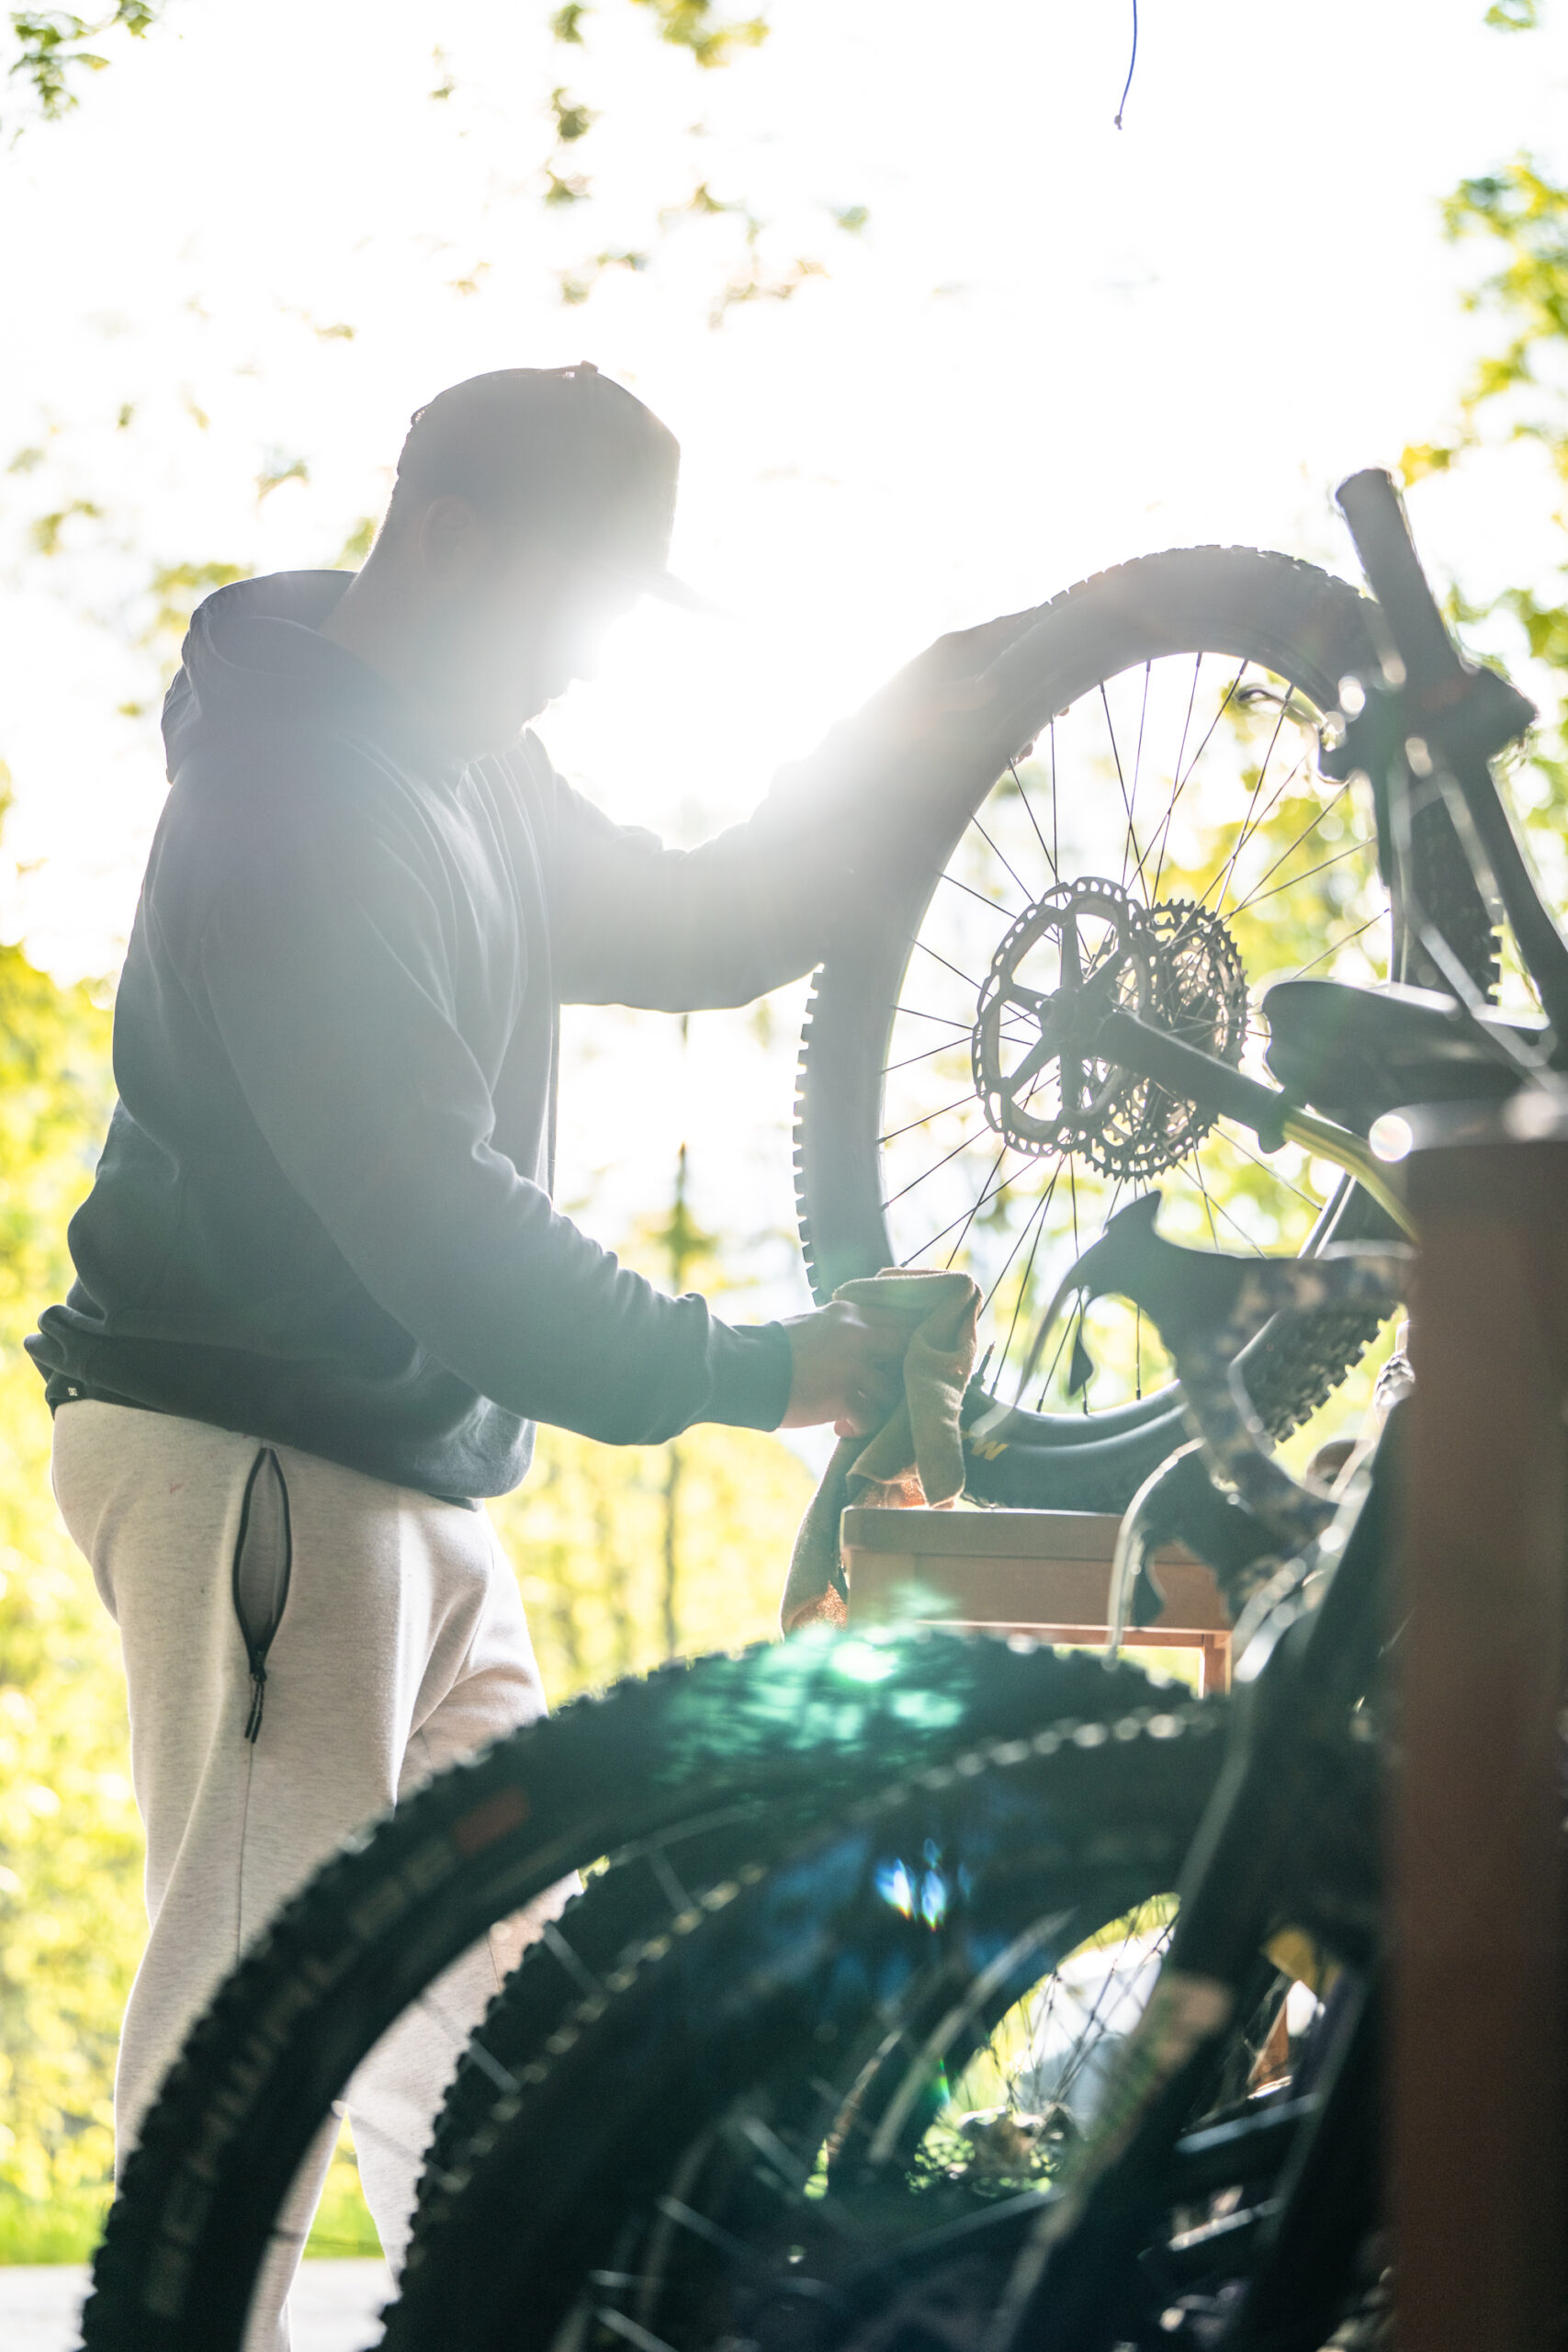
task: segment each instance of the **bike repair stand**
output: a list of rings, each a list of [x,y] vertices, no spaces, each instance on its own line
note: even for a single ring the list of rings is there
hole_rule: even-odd
[[[1414,1143],[1404,1170],[1421,1243],[1412,1317],[1413,1395],[1399,1598],[1398,1700],[1392,1804],[1393,1968],[1391,2151],[1396,2341],[1401,2352],[1544,2352],[1561,2346],[1568,2267],[1562,1864],[1562,1724],[1568,1536],[1568,1098],[1532,1091],[1497,1104],[1404,1114]]]

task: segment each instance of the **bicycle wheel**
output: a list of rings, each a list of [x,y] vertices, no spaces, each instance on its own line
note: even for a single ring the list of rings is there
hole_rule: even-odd
[[[1347,584],[1280,555],[1203,548],[1140,559],[1059,596],[993,669],[998,692],[960,753],[950,737],[913,766],[897,839],[888,840],[867,905],[835,941],[816,981],[802,1040],[795,1160],[802,1242],[819,1299],[849,1277],[912,1262],[964,1267],[981,1283],[988,1391],[1004,1395],[1044,1300],[1119,1205],[1157,1182],[1169,1238],[1262,1253],[1314,1251],[1329,1237],[1385,1231],[1373,1203],[1294,1145],[1269,1157],[1254,1138],[1135,1076],[1050,1042],[1048,1011],[1067,989],[1100,986],[1112,1001],[1258,1077],[1268,1037],[1258,1001],[1268,982],[1306,972],[1367,982],[1405,968],[1379,873],[1375,818],[1363,781],[1333,786],[1317,775],[1318,729],[1344,674],[1371,662],[1365,601]],[[1118,1510],[1179,1438],[1178,1396],[1156,1338],[1125,1304],[1106,1300],[1064,1331],[1036,1397],[972,1464],[971,1490],[982,1499]],[[1330,1394],[1378,1327],[1365,1315],[1303,1317],[1250,1351],[1247,1379],[1264,1422],[1280,1435]],[[1491,934],[1463,931],[1476,888],[1444,810],[1424,819],[1423,897],[1490,973]]]
[[[296,2176],[354,2069],[412,2003],[441,2017],[431,1986],[478,1936],[572,1871],[639,1841],[654,1849],[701,1814],[712,1828],[749,1820],[753,1851],[820,1808],[829,1817],[855,1794],[938,1762],[984,1736],[1019,1737],[1101,1684],[1099,1662],[981,1638],[872,1636],[776,1645],[670,1668],[570,1706],[441,1777],[323,1868],[246,1955],[194,2030],[146,2120],[107,2222],[83,2323],[85,2346],[220,2352],[241,2345],[249,2302]]]
[[[540,2040],[548,1997],[510,2090],[496,2086],[428,2196],[385,2339],[389,2352],[552,2346],[818,2342],[807,2323],[835,2309],[839,2288],[814,2267],[817,2242],[867,2255],[973,2216],[1043,2180],[1092,2115],[1111,2048],[1135,2015],[1155,1971],[1175,1879],[1218,1770],[1223,1709],[1157,1694],[1145,1681],[1138,1707],[1121,1690],[1110,1708],[959,1758],[770,1872],[743,1871],[610,1971]],[[731,2293],[766,2270],[779,2279],[795,2329],[761,2326]],[[1028,2064],[1008,2020],[1033,2001]],[[1000,2099],[972,2112],[963,2099],[1000,2084]],[[519,2001],[536,1963],[525,1962],[508,1996]],[[1010,2045],[1015,2063],[1003,2082],[998,2053]]]

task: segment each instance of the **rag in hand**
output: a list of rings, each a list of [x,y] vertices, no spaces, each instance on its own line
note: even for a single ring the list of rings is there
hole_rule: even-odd
[[[847,1283],[834,1295],[861,1307],[894,1308],[909,1319],[911,1333],[904,1361],[904,1397],[892,1416],[872,1438],[853,1436],[840,1440],[797,1534],[781,1609],[781,1623],[786,1635],[814,1623],[841,1625],[847,1622],[848,1588],[840,1546],[840,1518],[846,1505],[948,1507],[961,1496],[965,1483],[959,1409],[974,1366],[980,1291],[972,1278],[960,1272],[897,1270]]]

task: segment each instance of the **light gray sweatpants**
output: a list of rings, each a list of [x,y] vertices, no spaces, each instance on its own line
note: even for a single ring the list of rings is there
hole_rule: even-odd
[[[63,1517],[120,1632],[129,1689],[133,1786],[147,1834],[146,1899],[152,1931],[125,2016],[116,2086],[117,2143],[121,2162],[189,2027],[248,1943],[343,1838],[457,1758],[543,1713],[545,1703],[517,1587],[486,1515],[371,1479],[310,1455],[184,1419],[83,1399],[59,1408],[54,1428],[53,1485]],[[463,2041],[530,1935],[559,1906],[560,1889],[473,1947],[381,2042],[355,2075],[346,2095],[365,2192],[389,2262],[400,2260],[421,2157]],[[297,2183],[252,2314],[250,2346],[288,2343],[283,2305],[337,2131],[334,2119]]]

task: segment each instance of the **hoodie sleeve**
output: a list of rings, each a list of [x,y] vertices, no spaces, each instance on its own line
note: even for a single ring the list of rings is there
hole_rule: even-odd
[[[812,968],[826,952],[831,908],[842,902],[851,882],[844,842],[770,796],[753,818],[692,851],[671,850],[644,828],[620,827],[563,781],[556,777],[551,902],[553,951],[559,990],[564,1002],[616,1003],[674,1012],[744,1004]]]
[[[784,767],[751,818],[690,853],[668,850],[647,830],[618,827],[555,775],[535,738],[525,743],[530,765],[553,786],[555,857],[550,884],[558,977],[565,1001],[619,1003],[677,1012],[747,1002],[816,966],[840,924],[863,932],[889,899],[889,876],[911,866],[934,884],[926,842],[951,823],[971,751],[974,699],[951,691],[978,677],[1040,617],[1024,611],[939,639],[804,759]]]
[[[700,1296],[667,1297],[581,1233],[493,1145],[490,1088],[456,1024],[450,955],[440,906],[406,848],[365,825],[363,808],[336,807],[331,796],[299,796],[289,822],[253,835],[211,897],[193,975],[263,1141],[371,1296],[444,1365],[505,1409],[612,1442],[659,1442],[699,1419],[773,1429],[786,1408],[792,1359],[782,1325],[734,1328],[713,1317]]]

